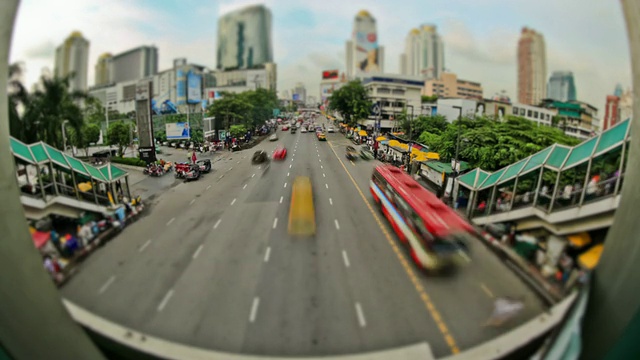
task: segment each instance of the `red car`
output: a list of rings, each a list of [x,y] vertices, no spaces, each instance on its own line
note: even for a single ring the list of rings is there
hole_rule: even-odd
[[[273,159],[276,160],[284,160],[286,157],[287,153],[287,149],[284,147],[278,147],[273,153]]]
[[[284,125],[283,127],[282,125],[282,131],[286,131],[289,130],[289,126],[288,125]]]

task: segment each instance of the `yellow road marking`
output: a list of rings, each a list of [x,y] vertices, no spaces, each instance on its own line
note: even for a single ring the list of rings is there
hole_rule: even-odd
[[[495,297],[493,293],[491,291],[484,283],[480,283],[480,286],[483,291],[489,296],[487,297],[493,298]]]
[[[460,351],[451,333],[441,317],[423,286],[419,282],[417,277],[405,257],[401,252],[387,229],[383,224],[380,218],[369,202],[341,159],[339,157],[330,141],[328,141],[332,151],[340,163],[350,179],[378,225],[381,231],[385,236],[389,244],[396,254],[407,275],[413,284],[417,292],[434,321],[438,327],[444,339],[449,346],[452,353],[456,355]]]

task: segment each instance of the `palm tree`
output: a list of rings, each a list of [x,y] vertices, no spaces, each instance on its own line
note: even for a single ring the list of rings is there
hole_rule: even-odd
[[[73,74],[61,78],[57,76],[50,78],[42,77],[42,89],[38,89],[31,94],[27,93],[22,84],[15,84],[15,92],[10,96],[11,106],[10,112],[11,130],[11,135],[27,143],[31,143],[40,140],[60,149],[64,148],[61,128],[63,121],[68,120],[68,124],[76,133],[80,133],[84,121],[82,111],[78,105],[78,101],[87,97],[85,92],[77,91],[69,92],[69,82]],[[19,70],[10,66],[10,74]],[[20,104],[24,110],[18,111]]]
[[[29,136],[28,135],[30,128],[26,126],[22,122],[21,114],[24,113],[30,102],[30,98],[26,89],[19,79],[23,73],[22,65],[18,63],[9,64],[9,80],[8,87],[10,131],[11,135],[23,141],[28,141]]]

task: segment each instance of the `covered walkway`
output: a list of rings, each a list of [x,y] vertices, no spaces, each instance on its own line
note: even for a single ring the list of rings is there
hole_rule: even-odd
[[[550,214],[595,203],[601,200],[614,198],[620,194],[626,168],[630,138],[629,129],[630,120],[627,119],[597,136],[587,140],[575,147],[571,147],[555,144],[513,164],[492,173],[477,168],[457,178],[460,191],[459,196],[467,200],[466,214],[476,222],[482,218],[526,208],[535,208],[537,213]]]
[[[21,187],[21,195],[30,199],[37,199],[42,200],[47,204],[53,203],[56,197],[63,196],[73,198],[79,201],[91,203],[109,209],[119,207],[119,199],[125,196],[131,199],[127,172],[109,163],[99,167],[83,162],[58,150],[47,144],[40,142],[28,145],[12,137],[10,141],[12,153],[16,162],[18,180]]]

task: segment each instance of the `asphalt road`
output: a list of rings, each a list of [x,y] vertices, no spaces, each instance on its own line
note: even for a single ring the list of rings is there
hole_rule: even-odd
[[[505,266],[479,243],[472,246],[471,262],[453,274],[443,277],[425,276],[412,265],[385,221],[369,205],[373,204],[367,188],[374,162],[349,162],[344,159],[344,145],[348,141],[340,134],[328,134],[329,142],[318,142],[313,134],[278,132],[281,142],[289,151],[286,161],[273,163],[268,171],[250,164],[251,153],[260,148],[272,150],[276,143],[265,142],[253,149],[237,153],[214,163],[214,170],[200,180],[175,186],[160,196],[150,213],[84,262],[79,273],[61,289],[64,297],[93,312],[129,327],[168,339],[206,348],[239,353],[290,356],[346,354],[377,350],[427,341],[436,356],[447,355],[490,339],[539,314],[543,309],[534,294]],[[310,176],[314,188],[317,234],[313,239],[293,239],[286,232],[292,181],[297,176]],[[515,321],[499,329],[483,327],[493,308],[493,297],[501,295],[521,296],[527,305]]]

